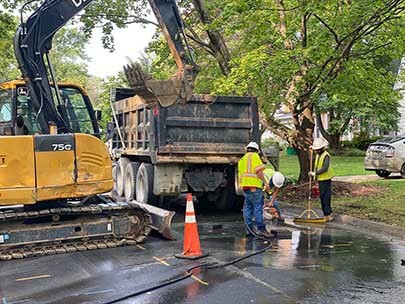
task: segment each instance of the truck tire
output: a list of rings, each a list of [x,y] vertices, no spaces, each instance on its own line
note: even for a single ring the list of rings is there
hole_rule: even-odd
[[[122,197],[124,194],[124,185],[125,171],[128,164],[129,163],[130,163],[129,159],[123,157],[119,159],[117,164],[116,179],[116,190],[119,197]]]
[[[137,174],[140,164],[139,162],[131,162],[129,163],[128,163],[125,171],[124,180],[124,192],[126,200],[129,201],[133,200],[135,197],[135,189]]]
[[[386,178],[392,173],[385,170],[377,170],[375,171],[378,176],[381,177]]]
[[[136,177],[135,190],[136,188],[136,200],[141,203],[154,204],[153,186],[154,170],[153,165],[146,163],[142,163],[139,167]]]

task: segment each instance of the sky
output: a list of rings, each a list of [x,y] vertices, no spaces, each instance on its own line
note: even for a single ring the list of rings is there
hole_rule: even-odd
[[[124,69],[123,67],[128,61],[127,57],[135,60],[140,57],[144,48],[147,46],[153,35],[156,27],[152,25],[145,26],[138,24],[131,24],[125,29],[115,29],[113,32],[115,43],[115,51],[112,53],[103,48],[101,40],[102,34],[101,29],[95,29],[91,40],[86,49],[86,54],[92,59],[88,64],[88,69],[90,74],[95,76],[102,77],[113,76]]]

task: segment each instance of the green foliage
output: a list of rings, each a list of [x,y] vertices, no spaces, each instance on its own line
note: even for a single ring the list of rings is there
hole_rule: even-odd
[[[68,82],[72,82],[86,87],[89,81],[89,77],[86,63],[89,59],[83,50],[85,49],[86,44],[88,41],[86,35],[76,28],[62,28],[55,35],[53,43],[53,47],[50,53],[52,62],[56,75],[58,81]]]
[[[16,62],[14,58],[13,45],[13,38],[15,30],[17,26],[17,20],[11,15],[6,13],[0,12],[0,54],[2,54],[0,62],[0,82],[16,78],[20,75]]]
[[[369,145],[370,144],[376,141],[382,137],[374,136],[375,137],[370,137],[366,134],[363,133],[358,136],[354,137],[352,141],[344,141],[342,144],[343,147],[347,149],[357,149],[362,151],[366,151]]]
[[[110,102],[111,98],[111,89],[117,88],[128,87],[124,73],[120,73],[116,76],[108,77],[102,81],[102,83],[99,89],[100,91],[99,100],[97,106],[102,112],[102,121],[101,125],[103,129],[105,128],[107,123],[112,121],[111,116],[112,115]]]
[[[361,150],[356,148],[352,148],[345,151],[340,155],[350,157],[355,157],[359,156],[361,157],[365,157],[366,154],[364,150]]]

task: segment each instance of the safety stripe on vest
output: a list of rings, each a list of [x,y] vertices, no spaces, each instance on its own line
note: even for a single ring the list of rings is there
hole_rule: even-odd
[[[246,177],[257,177],[257,174],[253,173],[242,173],[241,176]]]
[[[248,154],[247,163],[247,171],[248,173],[252,173],[253,172],[252,169],[252,159],[253,153],[249,153],[251,154]]]

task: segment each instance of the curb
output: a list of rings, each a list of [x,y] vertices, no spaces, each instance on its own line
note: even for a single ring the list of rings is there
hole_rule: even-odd
[[[332,223],[338,224],[346,226],[352,226],[348,229],[360,228],[364,232],[370,233],[378,235],[382,235],[386,237],[392,237],[396,238],[400,240],[405,240],[405,228],[403,228],[379,222],[365,220],[347,215],[334,214],[334,220]],[[299,207],[295,205],[289,203],[279,202],[281,206],[285,206],[287,210],[297,214],[298,215],[303,209],[303,207]],[[312,209],[321,215],[322,215],[322,211],[318,209]]]

